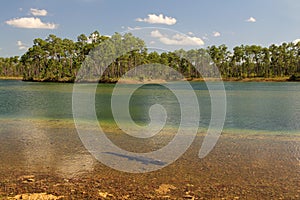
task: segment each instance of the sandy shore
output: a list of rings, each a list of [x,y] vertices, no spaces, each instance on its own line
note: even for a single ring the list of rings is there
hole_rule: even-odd
[[[289,81],[289,77],[278,77],[276,78],[246,78],[242,79],[238,78],[222,78],[224,79],[216,78],[206,78],[184,79],[185,80],[193,82],[206,82],[204,81],[213,82],[221,81],[228,82],[287,82]],[[158,79],[146,79],[142,81],[141,81],[134,79],[121,79],[117,82],[123,84],[161,84],[169,82],[183,81],[184,80],[166,81],[168,80]]]
[[[23,77],[0,77],[0,80],[23,80]]]
[[[158,171],[141,174],[131,174],[114,170],[102,164],[93,158],[83,146],[72,124],[62,126],[61,121],[35,124],[35,129],[25,124],[20,130],[6,135],[0,133],[0,161],[0,198],[24,199],[35,196],[44,195],[45,199],[82,199],[226,199],[299,199],[300,189],[300,150],[300,134],[295,135],[263,134],[240,134],[224,133],[214,149],[205,159],[198,159],[198,152],[203,139],[203,134],[199,134],[194,142],[187,152],[174,163]],[[107,136],[119,146],[130,151],[145,152],[165,145],[173,137],[163,136],[145,141],[133,139],[123,134],[114,134],[115,130],[110,129]],[[23,123],[18,121],[7,125],[5,130],[1,129],[1,133],[15,127],[17,123]]]
[[[228,82],[287,82],[289,81],[289,77],[279,77],[275,78],[246,78],[242,79],[238,78],[222,78],[224,79],[216,78],[203,78],[185,79],[192,82],[201,82],[208,81],[213,82],[223,80],[221,81]],[[117,80],[107,81],[107,83],[115,83],[117,82],[121,84],[162,84],[170,81],[159,79],[147,79],[143,80],[131,79],[127,79],[123,78],[125,79],[120,79],[118,82]],[[0,80],[23,80],[23,78],[21,77],[0,77]],[[61,79],[57,82],[67,83],[65,82],[70,82],[70,80],[66,79]],[[91,83],[98,82],[98,80],[88,80],[87,83]],[[43,80],[32,80],[35,82],[43,82]],[[179,81],[184,81],[182,80],[176,80]]]
[[[287,82],[289,81],[289,77],[279,77],[275,78],[242,78],[244,79],[238,78],[223,78],[222,81],[229,82]],[[205,78],[207,79],[199,78],[195,78],[197,79],[192,79],[188,81],[196,82],[213,81],[220,81],[220,79],[218,78]]]
[[[133,79],[121,79],[117,82],[120,84],[162,84],[167,82],[166,80],[160,79],[146,79],[141,81]]]

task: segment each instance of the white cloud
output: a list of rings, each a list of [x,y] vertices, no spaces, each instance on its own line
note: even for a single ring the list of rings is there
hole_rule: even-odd
[[[204,45],[204,43],[202,39],[197,37],[193,37],[179,34],[176,34],[170,37],[166,35],[164,35],[157,30],[151,32],[151,36],[154,38],[158,38],[161,43],[168,45],[177,45],[194,46],[200,46]]]
[[[248,22],[255,23],[256,21],[257,20],[253,17],[251,17],[246,20]]]
[[[192,32],[188,32],[188,36],[189,35],[193,36],[195,34]]]
[[[21,50],[27,50],[28,49],[28,45],[27,47],[26,45],[21,42],[23,41],[17,41],[17,45],[20,51]]]
[[[14,27],[20,28],[37,29],[55,29],[59,26],[57,24],[51,23],[46,23],[41,21],[41,19],[33,17],[26,17],[22,18],[16,18],[6,21],[6,25],[7,24]]]
[[[165,37],[158,31],[160,30],[156,30],[151,32],[151,36],[155,38],[160,38]]]
[[[48,12],[46,11],[48,10],[42,9],[37,9],[31,8],[30,11],[31,14],[35,16],[46,16]]]
[[[126,28],[130,31],[139,30],[142,28],[140,27],[136,26],[138,27],[128,27]]]
[[[216,37],[220,37],[221,35],[221,33],[216,31],[214,33],[213,31],[213,36]]]
[[[292,42],[295,44],[295,45],[299,43],[300,41],[300,39],[297,39]]]
[[[165,16],[162,14],[157,15],[153,14],[150,14],[149,13],[148,18],[141,19],[143,18],[137,18],[136,21],[141,22],[146,22],[152,24],[161,24],[172,25],[176,24],[177,20],[175,18],[171,17]]]

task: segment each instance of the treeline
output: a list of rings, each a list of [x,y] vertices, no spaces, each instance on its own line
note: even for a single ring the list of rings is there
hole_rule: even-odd
[[[24,72],[24,68],[19,59],[19,56],[13,56],[15,57],[4,58],[0,57],[0,77],[18,77],[23,76]]]
[[[20,58],[20,62],[23,67],[24,71],[23,76],[23,80],[32,81],[39,81],[72,82],[75,80],[76,74],[82,63],[89,52],[102,42],[109,38],[101,35],[96,31],[91,33],[89,37],[83,34],[77,37],[77,41],[75,42],[69,39],[62,39],[56,36],[51,34],[45,40],[38,38],[33,41],[33,46]]]
[[[116,33],[110,37],[111,46],[109,42],[105,43],[107,50],[106,55],[101,52],[97,52],[97,47],[109,38],[101,35],[97,30],[88,36],[82,34],[77,37],[77,41],[66,39],[62,39],[54,35],[49,35],[45,40],[38,38],[33,41],[33,46],[29,48],[27,52],[20,57],[0,58],[0,76],[5,77],[16,77],[21,76],[25,81],[36,81],[74,82],[74,81],[83,62],[91,66],[84,69],[86,74],[92,78],[99,73],[103,74],[101,80],[104,82],[114,82],[125,73],[139,65],[151,63],[157,63],[171,67],[182,74],[188,79],[201,78],[201,74],[195,69],[195,65],[201,65],[200,59],[208,55],[217,67],[223,78],[235,78],[239,79],[250,78],[266,78],[291,77],[291,80],[297,80],[300,73],[300,43],[296,44],[292,43],[284,43],[280,45],[272,45],[268,47],[263,47],[255,45],[243,45],[235,47],[231,52],[225,45],[208,47],[205,49],[179,50],[172,52],[165,52],[160,54],[156,52],[148,52],[144,41],[135,37],[130,33],[123,35]],[[122,55],[109,64],[109,68],[102,72],[105,63],[101,66],[92,67],[99,55],[104,56],[109,56],[116,53],[121,50],[133,49],[128,53]],[[214,72],[207,69],[201,73],[207,76],[215,76]],[[156,71],[147,73],[154,74],[160,73]]]

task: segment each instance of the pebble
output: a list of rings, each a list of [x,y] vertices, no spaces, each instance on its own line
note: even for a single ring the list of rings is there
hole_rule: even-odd
[[[184,195],[183,198],[188,199],[194,200],[196,198],[194,196],[188,195]]]
[[[108,193],[109,192],[100,192],[99,190],[99,196],[105,198],[109,197],[113,197],[113,195]]]
[[[22,181],[22,183],[31,183],[35,182],[35,179],[31,178],[29,178],[27,179]]]

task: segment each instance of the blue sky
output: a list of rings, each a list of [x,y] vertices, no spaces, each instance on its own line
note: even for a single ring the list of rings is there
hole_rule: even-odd
[[[292,42],[300,37],[300,0],[294,0],[189,0],[92,0],[7,0],[0,6],[0,56],[22,55],[31,44],[34,38],[45,38],[50,34],[54,34],[60,37],[76,40],[77,36],[83,33],[87,35],[96,30],[105,35],[110,35],[128,30],[134,30],[138,27],[158,27],[171,29],[186,34],[187,39],[165,34],[160,31],[152,30],[153,39],[168,45],[190,45],[191,41],[200,46],[207,46],[225,44],[230,47],[243,44],[255,44],[267,46],[273,43]]]

